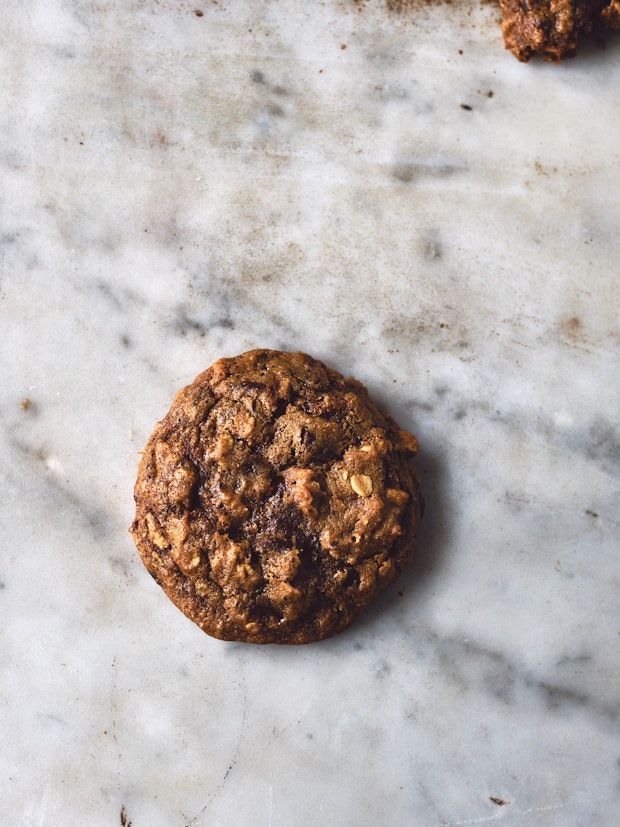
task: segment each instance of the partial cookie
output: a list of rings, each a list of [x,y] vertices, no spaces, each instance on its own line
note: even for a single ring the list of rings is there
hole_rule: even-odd
[[[505,45],[521,61],[526,62],[535,54],[539,54],[549,61],[558,62],[565,58],[574,56],[584,34],[590,32],[594,25],[602,25],[611,29],[620,28],[620,0],[500,0],[503,17],[502,27]]]
[[[415,438],[378,410],[361,383],[341,376],[305,354],[255,350],[233,358],[219,360],[176,396],[168,414],[156,427],[142,455],[135,489],[136,517],[130,529],[145,566],[175,604],[208,634],[221,639],[262,643],[298,644],[324,639],[345,629],[381,589],[393,582],[411,558],[422,508],[417,475],[410,462],[418,447]]]

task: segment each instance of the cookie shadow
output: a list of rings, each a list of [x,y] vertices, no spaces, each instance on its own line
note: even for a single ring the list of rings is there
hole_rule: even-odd
[[[620,30],[614,30],[604,27],[600,24],[595,24],[591,32],[587,33],[583,38],[578,51],[574,59],[576,62],[587,59],[589,64],[602,65],[609,60],[607,53],[616,51],[620,45]],[[569,61],[565,61],[567,65],[573,62],[573,58]]]
[[[396,581],[377,597],[356,621],[341,637],[357,632],[367,633],[381,623],[390,612],[398,609],[401,602],[406,601],[408,607],[413,604],[423,591],[429,588],[440,572],[443,559],[450,541],[450,529],[444,507],[445,493],[446,468],[440,454],[426,448],[421,448],[417,456],[415,464],[420,477],[420,487],[424,502],[424,513],[417,532],[414,556],[409,564]]]

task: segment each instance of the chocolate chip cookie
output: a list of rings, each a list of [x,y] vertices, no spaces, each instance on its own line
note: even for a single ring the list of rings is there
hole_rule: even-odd
[[[220,359],[176,395],[169,413],[157,425],[141,457],[135,490],[136,516],[130,529],[144,564],[172,601],[206,633],[219,639],[263,643],[302,644],[326,638],[345,629],[381,589],[395,580],[412,556],[421,507],[418,478],[410,461],[417,449],[416,439],[375,407],[364,386],[342,376],[306,354],[254,349],[237,357]]]

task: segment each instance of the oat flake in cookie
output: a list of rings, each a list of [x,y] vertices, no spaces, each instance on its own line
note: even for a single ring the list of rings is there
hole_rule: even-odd
[[[394,581],[411,558],[422,508],[417,475],[410,462],[417,449],[416,439],[375,407],[361,383],[344,377],[305,354],[258,350],[218,361],[177,394],[168,414],[156,427],[141,458],[135,490],[136,516],[131,531],[145,566],[175,604],[208,634],[221,639],[262,643],[301,644],[326,638],[345,629],[380,590]]]

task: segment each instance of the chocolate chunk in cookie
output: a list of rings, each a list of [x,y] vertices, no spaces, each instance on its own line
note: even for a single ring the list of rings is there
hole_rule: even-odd
[[[220,639],[264,643],[301,644],[326,638],[345,629],[381,589],[394,581],[411,558],[421,513],[418,479],[410,461],[417,449],[416,440],[374,405],[362,384],[345,378],[305,354],[258,350],[218,361],[177,394],[169,412],[156,427],[142,455],[135,489],[136,515],[131,531],[145,566],[175,604],[206,633]]]

